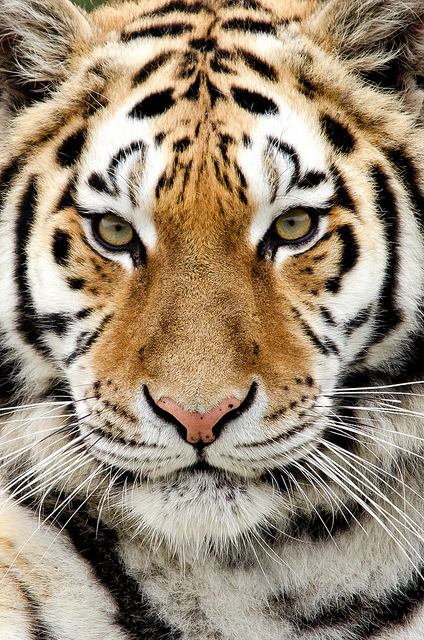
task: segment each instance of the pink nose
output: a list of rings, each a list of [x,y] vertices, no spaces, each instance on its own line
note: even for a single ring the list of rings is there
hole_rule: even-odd
[[[210,443],[216,439],[213,433],[213,428],[222,417],[230,411],[240,406],[240,401],[235,398],[226,398],[211,410],[206,413],[191,412],[186,410],[169,397],[163,397],[156,404],[176,418],[187,430],[186,440],[193,445],[199,442]]]

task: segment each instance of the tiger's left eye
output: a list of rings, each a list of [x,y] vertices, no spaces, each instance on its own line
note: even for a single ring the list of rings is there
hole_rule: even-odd
[[[100,217],[96,222],[95,232],[98,240],[107,248],[123,250],[135,239],[135,233],[131,225],[121,218],[112,214],[107,214]]]
[[[292,243],[304,239],[309,236],[316,226],[315,216],[309,211],[303,208],[295,208],[286,212],[278,217],[275,222],[275,230],[279,238],[288,243]]]

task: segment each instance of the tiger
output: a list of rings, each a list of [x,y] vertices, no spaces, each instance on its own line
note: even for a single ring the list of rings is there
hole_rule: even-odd
[[[1,504],[0,513],[0,640],[421,640],[424,636],[424,456],[424,119],[424,0],[114,0],[88,13],[69,0],[0,0],[0,397]]]

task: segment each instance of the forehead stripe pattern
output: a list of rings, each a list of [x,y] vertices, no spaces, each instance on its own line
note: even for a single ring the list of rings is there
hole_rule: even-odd
[[[197,14],[203,11],[207,13],[214,13],[212,9],[208,6],[201,2],[195,2],[191,4],[183,2],[180,0],[175,0],[169,3],[158,9],[147,13],[142,15],[142,17],[149,17],[162,16],[170,13],[177,12],[182,12],[192,14]]]
[[[279,111],[277,104],[272,100],[266,97],[261,94],[244,89],[243,88],[233,87],[231,90],[232,95],[236,103],[242,108],[254,114],[261,115],[276,115]]]
[[[136,105],[130,112],[129,116],[136,119],[150,118],[151,117],[157,116],[165,112],[172,107],[175,102],[172,89],[167,90],[155,93],[148,96]]]
[[[250,19],[236,18],[225,22],[221,25],[222,29],[229,30],[236,30],[258,34],[264,34],[276,36],[277,32],[275,27],[272,23],[263,21],[257,21]]]
[[[273,82],[278,82],[279,79],[278,74],[275,68],[266,62],[255,55],[243,49],[237,49],[236,53],[240,58],[249,68],[253,70],[257,73],[262,77]]]
[[[149,27],[128,33],[122,34],[121,39],[125,44],[135,39],[153,37],[153,38],[170,37],[175,37],[194,30],[193,29],[192,25],[181,23],[174,23],[170,24]]]
[[[175,53],[176,52],[167,52],[158,55],[143,66],[139,71],[134,77],[132,83],[134,87],[144,82],[154,73],[163,66],[166,62],[170,60]]]

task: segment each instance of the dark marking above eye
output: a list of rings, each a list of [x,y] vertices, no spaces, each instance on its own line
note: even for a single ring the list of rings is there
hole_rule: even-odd
[[[66,266],[69,258],[71,236],[68,233],[60,229],[56,229],[53,238],[53,242],[52,247],[53,251],[53,255],[56,263],[61,266]]]
[[[89,186],[95,190],[101,193],[110,193],[110,189],[102,175],[94,171],[89,177],[87,181]]]
[[[337,151],[344,154],[349,154],[354,150],[355,144],[355,139],[346,126],[345,126],[327,114],[321,117],[321,123],[322,131],[335,149]]]
[[[260,58],[250,52],[243,49],[237,49],[237,54],[244,62],[248,67],[263,77],[273,82],[278,82],[278,74],[275,68]]]
[[[164,91],[155,93],[150,95],[145,98],[134,107],[129,114],[130,117],[140,119],[157,116],[165,112],[172,107],[175,102],[172,88]]]
[[[319,185],[326,180],[327,176],[322,172],[309,171],[296,185],[299,188],[311,188],[315,187]]]
[[[193,39],[189,42],[189,46],[194,49],[201,52],[205,53],[213,51],[217,46],[217,41],[213,38],[199,38],[197,39]]]
[[[157,38],[166,37],[174,37],[193,30],[193,26],[185,23],[173,23],[156,26],[153,26],[135,31],[130,33],[124,33],[121,37],[122,42],[126,43],[139,38],[153,37]]]
[[[233,87],[231,90],[232,95],[236,103],[242,108],[252,113],[262,115],[273,115],[277,114],[279,110],[277,104],[273,101],[261,94],[237,87]]]
[[[172,58],[173,54],[172,52],[166,52],[157,56],[144,65],[138,72],[134,77],[132,83],[134,87],[145,81],[154,73],[164,65],[168,60]]]
[[[257,34],[264,34],[276,36],[277,32],[275,27],[272,23],[267,21],[263,21],[253,20],[249,18],[234,18],[227,21],[222,24],[222,29],[229,30],[237,30]]]
[[[57,151],[57,160],[60,165],[65,168],[72,166],[78,161],[86,141],[86,129],[84,128],[73,133],[64,140]]]

